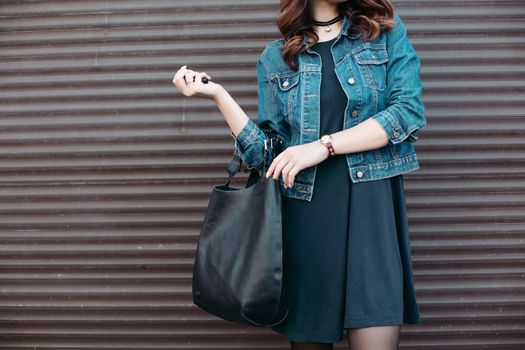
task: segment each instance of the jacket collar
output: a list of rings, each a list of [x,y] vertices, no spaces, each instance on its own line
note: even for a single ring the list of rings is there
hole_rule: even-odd
[[[337,37],[339,38],[341,35],[345,35],[351,39],[355,39],[361,36],[360,32],[356,34],[351,34],[350,35],[349,30],[352,24],[352,21],[346,16],[347,15],[343,16],[343,23],[342,28],[340,32]],[[306,34],[303,34],[303,45],[307,45],[308,43],[307,39],[308,39]]]

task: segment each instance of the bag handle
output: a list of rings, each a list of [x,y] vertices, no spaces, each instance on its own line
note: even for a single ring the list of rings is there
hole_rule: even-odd
[[[265,174],[268,156],[272,151],[275,155],[279,154],[282,149],[283,142],[275,135],[274,131],[270,129],[271,130],[262,130],[265,132],[266,138],[264,141],[263,157],[262,168],[262,174]],[[236,173],[240,171],[243,163],[240,155],[237,151],[235,148],[232,160],[226,168],[227,173],[228,172],[229,176],[224,186],[229,186],[230,181],[232,180]],[[259,174],[257,166],[252,168],[245,168],[244,171],[250,173],[247,186],[250,186],[250,184],[258,180],[258,178],[264,176]]]

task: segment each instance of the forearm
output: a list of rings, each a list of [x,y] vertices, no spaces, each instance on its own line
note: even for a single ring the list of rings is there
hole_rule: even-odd
[[[249,118],[241,108],[235,101],[227,91],[225,88],[221,88],[219,93],[214,97],[214,101],[218,109],[223,116],[234,135],[237,136],[244,127],[249,122]]]
[[[381,124],[372,118],[369,118],[353,127],[331,134],[333,138],[332,143],[336,154],[344,154],[358,152],[380,148],[386,145],[388,141],[388,136]]]
[[[231,130],[231,133],[235,140],[235,150],[241,157],[245,165],[249,167],[255,167],[263,161],[263,155],[262,150],[264,146],[264,141],[265,137],[264,133],[257,123],[251,120],[225,89],[221,88],[220,92],[213,98],[218,109],[223,116]]]

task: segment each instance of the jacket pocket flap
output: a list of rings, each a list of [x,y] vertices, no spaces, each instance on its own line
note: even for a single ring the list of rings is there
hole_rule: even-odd
[[[296,73],[292,75],[286,74],[288,75],[275,75],[272,79],[272,81],[277,81],[278,87],[279,85],[280,90],[285,91],[289,90],[298,84],[300,75],[299,73]]]
[[[368,47],[356,53],[355,54],[355,58],[358,64],[382,64],[388,61],[388,54],[385,48],[372,48]]]

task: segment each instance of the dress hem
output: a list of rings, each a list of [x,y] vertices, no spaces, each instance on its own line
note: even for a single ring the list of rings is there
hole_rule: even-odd
[[[289,341],[300,342],[336,343],[341,341],[343,338],[343,331],[350,328],[361,328],[377,326],[404,325],[402,324],[416,324],[420,322],[419,314],[405,317],[397,314],[383,316],[377,319],[367,317],[353,318],[349,318],[345,319],[342,331],[335,333],[305,333],[301,331],[296,331],[288,329],[283,332],[276,331]]]

